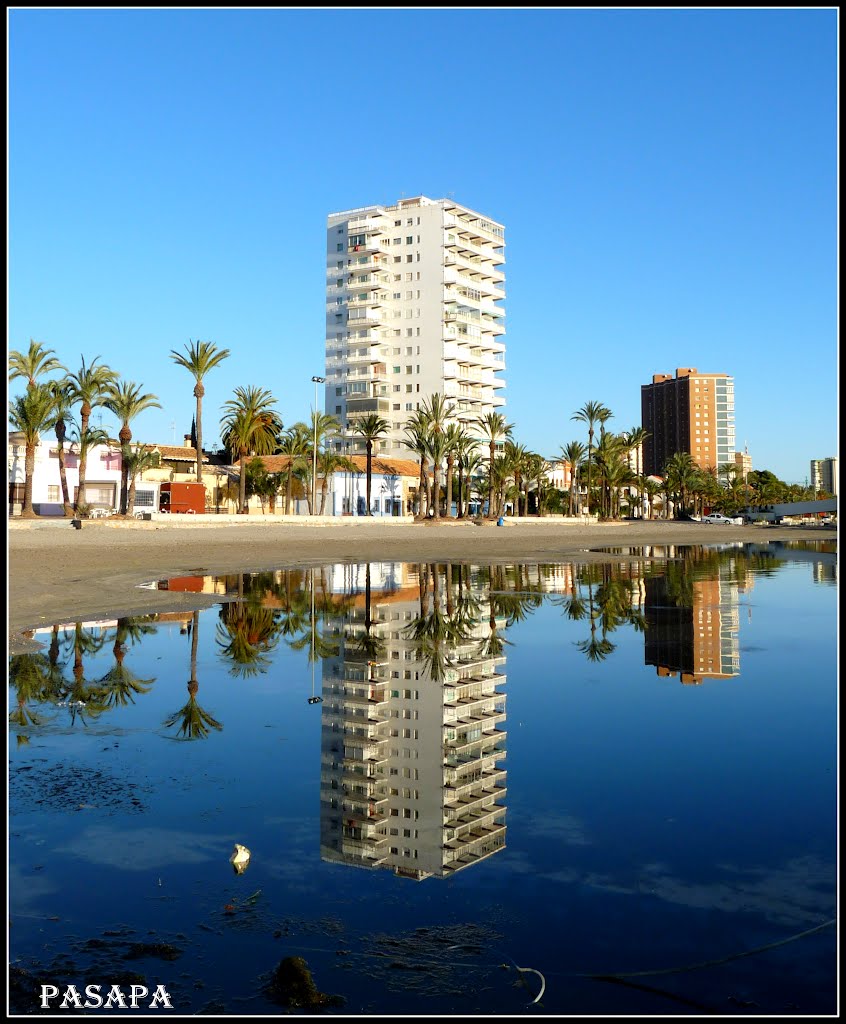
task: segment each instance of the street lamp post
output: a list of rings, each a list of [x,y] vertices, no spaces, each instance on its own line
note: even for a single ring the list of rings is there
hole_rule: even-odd
[[[316,504],[316,479],[317,457],[317,389],[318,384],[325,383],[326,378],[319,376],[312,376],[312,381],[315,385],[315,398],[313,414],[314,439],[313,448],[313,469],[312,492],[312,514],[317,515]]]

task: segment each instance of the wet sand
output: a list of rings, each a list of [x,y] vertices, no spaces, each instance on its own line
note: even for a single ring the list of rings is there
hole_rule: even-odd
[[[795,540],[836,540],[836,530],[823,527],[718,526],[657,521],[590,524],[529,520],[509,521],[502,527],[461,522],[433,524],[406,521],[354,520],[317,526],[277,521],[206,522],[194,524],[130,521],[86,520],[78,531],[66,520],[12,521],[8,527],[8,634],[11,654],[34,648],[22,633],[52,623],[202,607],[202,596],[138,589],[140,585],[170,576],[224,573],[365,560],[508,562],[512,561],[603,560],[610,556],[589,550],[599,547]]]

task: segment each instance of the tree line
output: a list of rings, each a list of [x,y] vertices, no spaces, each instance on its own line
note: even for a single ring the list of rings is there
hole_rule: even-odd
[[[460,421],[455,403],[439,392],[426,398],[405,424],[402,443],[420,464],[414,514],[419,518],[465,518],[483,512],[492,521],[510,508],[516,516],[549,514],[595,514],[601,519],[617,519],[625,512],[654,518],[657,495],[662,495],[662,516],[693,514],[708,507],[732,516],[748,506],[812,498],[811,488],[785,484],[769,471],[749,472],[744,479],[736,463],[701,469],[689,453],[677,452],[667,461],[660,479],[643,475],[642,447],[649,435],[641,425],[616,433],[606,428],[614,413],[599,401],[588,401],[570,417],[587,427],[586,443],[578,438],[560,447],[558,459],[550,460],[514,439],[515,428],[499,411]],[[88,455],[95,446],[111,443],[105,431],[91,424],[92,411],[100,405],[118,417],[122,472],[118,514],[132,514],[136,481],[159,457],[148,445],[132,444],[131,422],[146,409],[161,408],[158,398],[133,381],[124,380],[98,357],[72,371],[60,364],[53,351],[32,340],[27,352],[10,352],[9,380],[26,379],[26,392],[9,403],[9,424],[24,437],[25,479],[22,518],[33,518],[32,489],[36,449],[43,434],[55,431],[64,516],[82,516],[88,511],[84,500]],[[342,429],[338,418],[313,410],[310,423],[298,422],[285,429],[270,389],[240,385],[223,407],[220,427],[223,446],[239,465],[237,511],[246,515],[251,494],[270,502],[272,512],[280,494],[289,515],[295,479],[302,485],[310,515],[324,513],[331,479],[336,471],[356,471],[356,466],[337,444]],[[229,350],[206,341],[190,341],[182,351],[171,350],[171,359],[194,377],[196,480],[203,483],[203,379],[229,356]],[[349,429],[364,440],[366,455],[366,508],[370,516],[374,449],[391,426],[375,412],[352,421]],[[69,451],[79,456],[79,486],[72,501],[64,468]],[[548,473],[557,461],[570,469],[569,489],[553,488]],[[276,454],[288,457],[280,473],[267,473],[261,457]],[[317,503],[316,479],[321,479],[320,499]]]

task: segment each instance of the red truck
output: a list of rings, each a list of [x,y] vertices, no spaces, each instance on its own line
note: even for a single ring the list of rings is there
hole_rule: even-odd
[[[193,514],[205,512],[205,489],[203,484],[197,482],[193,483],[184,483],[170,482],[161,484],[159,499],[159,511],[170,513],[188,513]]]

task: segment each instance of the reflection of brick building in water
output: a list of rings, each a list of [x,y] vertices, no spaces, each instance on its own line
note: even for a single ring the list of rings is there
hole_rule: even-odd
[[[506,678],[495,671],[506,659],[483,651],[479,642],[490,639],[488,606],[482,601],[464,638],[454,645],[439,644],[436,632],[415,640],[421,609],[418,581],[400,570],[388,572],[385,565],[372,568],[369,642],[365,622],[367,617],[364,594],[359,591],[352,613],[329,624],[340,649],[337,656],[323,659],[321,766],[321,856],[324,860],[365,867],[384,867],[408,878],[444,877],[488,857],[505,846],[505,730],[505,696],[498,688]],[[379,592],[377,579],[399,584],[396,590]],[[445,612],[446,578],[440,577],[440,609]],[[429,610],[436,608],[434,594],[428,593]]]
[[[742,583],[729,577],[735,563],[720,564],[720,576],[710,579],[699,579],[691,582],[692,606],[678,604],[671,594],[667,576],[662,575],[648,578],[644,581],[646,598],[644,608],[647,624],[645,636],[645,664],[656,666],[658,676],[674,677],[678,674],[683,684],[699,684],[706,678],[717,679],[737,676],[740,672],[739,645],[739,593],[753,585],[750,573]]]

